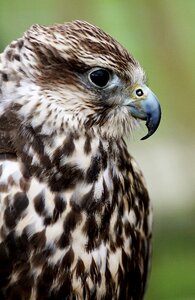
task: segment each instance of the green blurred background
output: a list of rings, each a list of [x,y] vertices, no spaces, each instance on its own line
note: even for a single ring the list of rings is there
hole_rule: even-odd
[[[113,0],[96,1],[88,0],[81,1],[45,0],[34,1],[16,0],[0,0],[0,51],[13,40],[21,36],[26,29],[34,23],[46,24],[59,23],[76,19],[84,19],[101,27],[124,45],[139,61],[148,75],[150,86],[159,97],[163,112],[162,120],[159,130],[153,137],[146,141],[140,141],[140,137],[144,134],[144,129],[134,135],[129,144],[129,150],[136,158],[144,172],[154,207],[154,233],[152,270],[146,300],[195,300],[195,181],[195,141],[194,137],[195,89],[195,0],[125,0],[121,1]]]

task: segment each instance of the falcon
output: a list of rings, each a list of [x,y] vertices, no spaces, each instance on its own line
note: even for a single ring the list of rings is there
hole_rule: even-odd
[[[46,26],[34,25],[20,38],[9,45],[0,56],[0,299],[13,300],[26,300],[125,299],[138,300],[143,299],[150,262],[152,226],[151,204],[141,171],[132,157],[128,152],[125,140],[139,124],[140,120],[144,120],[149,131],[143,139],[152,135],[159,125],[161,113],[159,102],[156,97],[146,84],[146,77],[138,62],[115,40],[100,29],[84,21],[74,21],[62,25]]]

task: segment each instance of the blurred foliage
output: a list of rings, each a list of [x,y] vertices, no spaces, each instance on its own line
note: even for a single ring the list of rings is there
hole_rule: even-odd
[[[185,219],[183,219],[184,215],[182,213],[175,218],[169,216],[169,217],[159,223],[155,220],[154,232],[153,251],[152,270],[147,293],[146,300],[195,300],[195,287],[194,283],[195,267],[195,242],[194,235],[195,221],[192,215]]]
[[[145,173],[151,189],[151,194],[155,204],[158,197],[167,209],[162,212],[158,205],[155,209],[153,265],[146,300],[195,300],[195,238],[194,225],[195,205],[192,201],[195,193],[195,186],[192,182],[194,177],[194,155],[195,145],[194,136],[195,90],[194,86],[195,72],[194,56],[195,50],[195,28],[194,24],[195,14],[195,0],[189,0],[185,1],[181,0],[122,0],[99,0],[95,1],[87,0],[80,1],[76,0],[36,0],[32,1],[18,0],[0,0],[0,51],[4,48],[9,42],[21,36],[26,29],[35,23],[45,24],[60,23],[76,19],[84,19],[99,26],[116,38],[136,57],[147,72],[149,79],[149,84],[158,96],[161,102],[163,113],[161,125],[156,135],[144,144],[138,142],[133,150],[134,154],[143,165],[144,170],[144,161],[154,157],[153,152],[158,149],[154,162],[147,168]],[[173,186],[162,179],[171,176],[177,180],[178,172],[180,173],[179,181]],[[164,183],[159,191],[153,193],[153,187],[157,181]],[[173,200],[173,210],[169,211],[172,194],[170,193],[173,188],[175,189],[175,203]],[[183,205],[178,213],[177,198],[182,200]],[[153,177],[152,172],[155,168],[161,172],[159,176]],[[167,169],[163,168],[165,160],[169,163]],[[189,191],[187,199],[185,192]],[[139,158],[139,151],[143,152]],[[179,159],[174,161],[175,156]]]

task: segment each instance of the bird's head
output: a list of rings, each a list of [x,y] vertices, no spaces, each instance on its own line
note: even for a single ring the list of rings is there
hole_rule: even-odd
[[[148,137],[154,133],[159,125],[161,113],[160,106],[155,95],[146,85],[145,74],[137,61],[115,40],[100,29],[83,21],[75,21],[68,23],[47,27],[36,25],[32,26],[25,34],[23,38],[10,45],[4,53],[1,59],[8,57],[14,73],[18,78],[13,95],[14,100],[20,107],[19,112],[23,119],[34,127],[39,127],[45,133],[61,128],[70,128],[79,129],[93,128],[99,132],[114,137],[129,133],[136,124],[138,119],[145,120],[148,128],[148,133],[144,138]]]

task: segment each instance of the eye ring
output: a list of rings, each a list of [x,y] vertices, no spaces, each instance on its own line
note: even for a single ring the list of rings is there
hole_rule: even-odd
[[[138,97],[142,97],[144,94],[143,90],[140,88],[138,88],[135,92]]]
[[[109,83],[111,77],[110,73],[107,69],[101,68],[94,68],[91,70],[90,71],[88,75],[88,78],[91,84],[98,88],[104,88],[108,85],[108,81]]]

